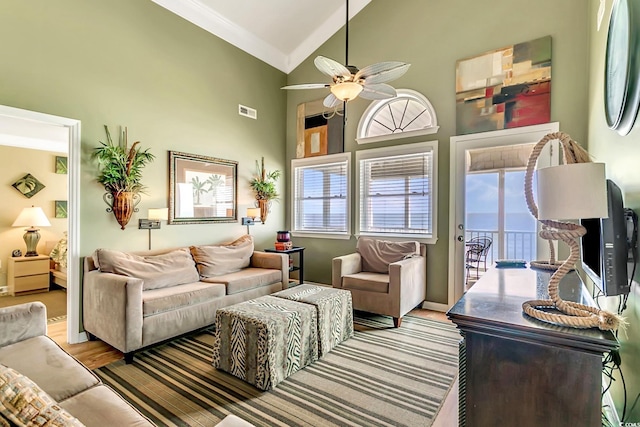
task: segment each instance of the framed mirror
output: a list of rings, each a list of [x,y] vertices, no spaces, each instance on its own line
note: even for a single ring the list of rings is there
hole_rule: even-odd
[[[169,193],[169,224],[191,224],[221,222],[237,222],[237,162],[202,155],[190,154],[173,151],[169,151],[169,168],[170,172]]]

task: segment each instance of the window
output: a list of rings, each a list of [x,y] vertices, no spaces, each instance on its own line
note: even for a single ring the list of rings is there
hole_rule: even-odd
[[[292,160],[292,210],[293,226],[292,235],[301,236],[350,239],[350,198],[349,194],[350,184],[350,153],[339,154]]]
[[[436,113],[428,99],[420,93],[409,89],[398,89],[396,97],[372,102],[364,113],[358,125],[357,140],[359,144],[382,141],[388,141],[396,139],[435,133],[438,129]]]
[[[359,206],[359,234],[364,235],[417,238],[427,243],[435,243],[437,239],[436,232],[436,189],[437,141],[384,148],[358,151],[356,155],[358,168]]]

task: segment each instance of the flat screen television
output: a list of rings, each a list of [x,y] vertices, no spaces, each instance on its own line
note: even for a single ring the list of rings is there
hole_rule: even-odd
[[[582,267],[586,274],[603,293],[608,296],[628,294],[630,289],[627,272],[628,245],[627,240],[627,228],[622,196],[620,189],[613,181],[607,179],[608,218],[584,219],[580,223],[586,228],[587,232],[581,239],[581,249]]]

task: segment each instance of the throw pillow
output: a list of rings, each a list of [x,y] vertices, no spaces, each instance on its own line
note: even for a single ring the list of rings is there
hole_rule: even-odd
[[[358,239],[356,250],[362,257],[362,270],[367,272],[388,273],[388,268],[389,264],[414,256],[420,255],[420,249],[418,241],[395,242],[362,237]]]
[[[204,278],[218,276],[238,271],[249,266],[251,257],[254,251],[254,244],[251,236],[246,235],[230,243],[221,245],[199,246],[191,246],[191,253],[196,263],[200,276]]]
[[[198,272],[188,248],[181,248],[164,254],[141,256],[124,252],[106,249],[97,249],[93,256],[97,261],[100,271],[144,279],[143,289],[147,290],[174,286],[199,281]]]
[[[61,407],[47,393],[42,390],[30,379],[9,367],[0,364],[0,412],[6,420],[17,425],[32,426],[45,426],[50,427],[65,426],[82,427],[82,423]]]

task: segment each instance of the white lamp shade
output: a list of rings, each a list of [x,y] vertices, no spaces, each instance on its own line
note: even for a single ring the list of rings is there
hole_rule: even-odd
[[[333,94],[340,100],[345,101],[349,101],[355,99],[360,93],[363,89],[363,86],[357,83],[353,82],[346,82],[333,85],[330,89]]]
[[[608,212],[605,167],[603,163],[577,163],[538,169],[537,177],[538,220],[574,220],[586,218],[608,218]]]
[[[40,207],[35,207],[31,207],[23,208],[23,209],[17,218],[12,225],[14,227],[24,226],[31,227],[36,227],[51,226],[50,222]]]
[[[148,209],[148,219],[151,220],[168,220],[168,208],[152,208]]]
[[[247,211],[247,217],[255,218],[260,216],[260,208],[248,208]]]

